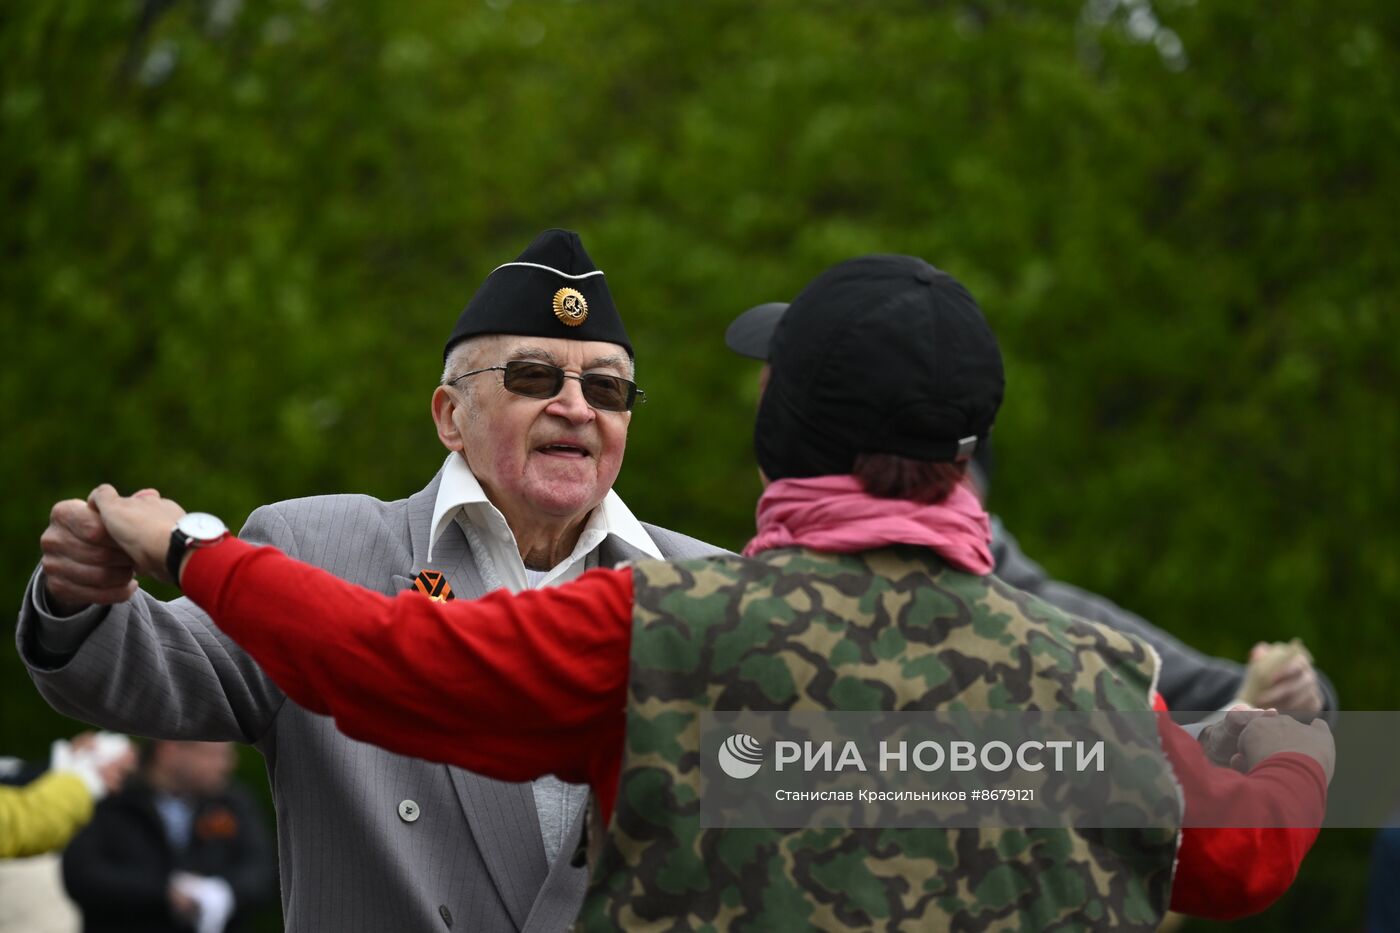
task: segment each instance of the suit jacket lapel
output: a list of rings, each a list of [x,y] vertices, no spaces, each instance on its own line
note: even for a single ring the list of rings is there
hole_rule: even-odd
[[[464,536],[455,522],[448,525],[434,549],[434,560],[430,563],[427,558],[431,522],[442,474],[440,470],[431,483],[409,499],[406,514],[408,535],[412,557],[412,567],[405,570],[405,575],[393,575],[396,591],[409,588],[420,571],[427,569],[439,570],[445,573],[455,595],[460,598],[471,599],[483,595],[484,586]]]
[[[499,782],[455,767],[444,766],[456,791],[484,863],[517,927],[523,927],[548,872],[531,784]],[[413,556],[411,575],[428,568],[444,572],[456,598],[470,600],[484,595],[484,584],[464,534],[455,522],[449,524],[435,545],[431,565],[427,560],[429,526],[436,500],[439,479],[410,499],[408,511],[409,533]],[[411,586],[413,577],[395,577],[395,584],[405,589]]]
[[[540,827],[530,783],[503,783],[452,766],[448,771],[486,867],[517,927],[523,927],[548,873]]]
[[[427,552],[429,527],[442,477],[440,469],[431,482],[424,488],[409,498],[406,513],[407,533],[414,562],[422,561]],[[415,565],[414,572],[422,568]]]
[[[599,547],[599,567],[613,567],[625,562],[652,559],[651,556],[618,537],[610,534]]]

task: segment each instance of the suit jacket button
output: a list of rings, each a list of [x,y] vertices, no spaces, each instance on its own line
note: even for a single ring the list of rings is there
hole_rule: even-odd
[[[400,802],[398,806],[398,813],[403,822],[410,823],[414,822],[419,818],[421,811],[417,803],[411,799],[405,799]]]
[[[453,919],[451,913],[446,905],[440,905],[438,909],[440,914],[446,925],[450,929],[453,924]]]

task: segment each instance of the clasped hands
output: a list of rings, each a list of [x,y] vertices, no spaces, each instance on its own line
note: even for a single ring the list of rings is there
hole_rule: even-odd
[[[86,500],[72,499],[55,504],[49,525],[40,540],[50,609],[63,616],[89,605],[124,602],[137,592],[136,574],[171,582],[165,564],[172,529],[186,510],[154,489],[144,489],[124,498],[109,483],[96,487]],[[1306,726],[1271,709],[1257,710],[1240,704],[1231,709],[1224,719],[1204,729],[1199,739],[1208,757],[1216,764],[1245,771],[1270,754],[1281,751],[1299,751],[1318,760],[1330,780],[1333,768],[1334,748],[1329,728],[1320,718]],[[1274,681],[1279,697],[1298,702],[1293,711],[1316,712],[1321,706],[1314,668],[1292,662]]]
[[[86,500],[71,499],[58,502],[51,511],[50,524],[41,537],[42,562],[50,611],[67,616],[91,604],[115,604],[131,598],[139,587],[134,578],[138,574],[170,582],[164,563],[174,525],[186,512],[177,502],[163,498],[155,489],[144,489],[124,498],[109,483],[96,487]]]
[[[1335,746],[1332,734],[1325,720],[1318,718],[1309,724],[1304,724],[1273,709],[1256,709],[1237,703],[1223,718],[1202,730],[1199,739],[1207,757],[1212,763],[1246,773],[1266,757],[1281,752],[1297,752],[1311,757],[1318,762],[1330,784],[1335,766]]]

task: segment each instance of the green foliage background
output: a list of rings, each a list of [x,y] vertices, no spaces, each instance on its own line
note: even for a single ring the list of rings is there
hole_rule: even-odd
[[[1254,640],[1303,636],[1350,708],[1394,709],[1400,587],[1400,367],[1397,294],[1400,6],[1378,0],[1304,0],[1279,6],[1170,0],[1090,0],[1086,3],[535,2],[436,0],[72,1],[9,5],[0,15],[0,300],[6,354],[0,377],[1,591],[17,605],[51,504],[108,480],[127,490],[148,484],[236,523],[260,502],[340,490],[399,499],[424,485],[442,458],[427,415],[444,336],[477,283],[546,225],[579,229],[628,320],[649,402],[636,416],[619,490],[640,516],[735,548],[749,533],[758,485],[748,446],[757,367],[723,350],[723,326],[749,304],[789,297],[827,264],[869,251],[914,252],[955,273],[978,297],[1003,342],[1009,376],[993,504],[1028,550],[1059,576],[1109,595],[1211,653],[1242,658]],[[1359,928],[1369,833],[1327,832],[1284,902],[1240,930]],[[37,698],[12,647],[0,651],[0,752],[38,755],[50,737],[76,730]]]

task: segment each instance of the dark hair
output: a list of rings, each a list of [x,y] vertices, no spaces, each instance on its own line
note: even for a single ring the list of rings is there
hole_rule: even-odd
[[[880,498],[902,499],[931,504],[943,501],[964,477],[967,463],[922,461],[892,454],[857,454],[852,472],[867,493]]]

